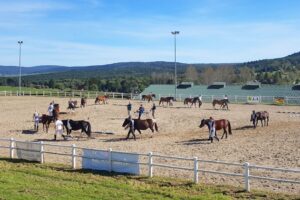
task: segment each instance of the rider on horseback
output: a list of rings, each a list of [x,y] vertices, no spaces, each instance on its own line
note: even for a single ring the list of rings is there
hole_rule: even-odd
[[[53,116],[54,104],[54,102],[51,102],[48,108],[48,110],[49,116]]]

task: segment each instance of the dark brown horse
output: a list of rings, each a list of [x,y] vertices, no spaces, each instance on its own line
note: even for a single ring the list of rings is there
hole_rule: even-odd
[[[77,100],[69,100],[68,105],[68,109],[71,110],[75,110],[76,106],[77,108],[77,102],[78,104]]]
[[[188,107],[189,103],[191,103],[190,107],[192,107],[194,104],[195,108],[198,101],[198,107],[200,108],[202,104],[202,102],[199,97],[196,97],[192,98],[185,98],[184,101],[184,105],[187,105]]]
[[[225,107],[228,111],[228,106],[229,100],[228,99],[224,99],[220,100],[214,99],[212,103],[214,109],[216,109],[215,106],[217,104],[221,106],[219,107],[224,109]]]
[[[80,106],[81,108],[86,106],[87,102],[87,101],[86,97],[82,97],[84,98],[81,98],[81,102]]]
[[[155,120],[153,119],[144,119],[146,120],[133,119],[134,121],[134,128],[133,132],[129,131],[127,136],[126,139],[128,139],[131,132],[133,135],[135,141],[136,138],[135,133],[134,133],[136,129],[141,135],[141,130],[145,130],[149,128],[152,132],[154,132],[154,128],[157,133],[158,131],[158,126]],[[128,128],[131,122],[129,118],[126,118],[123,123],[122,127],[124,127]]]
[[[102,100],[103,104],[107,104],[108,102],[107,101],[109,97],[108,95],[103,95],[105,96],[97,96],[95,100],[95,104],[99,103],[99,105]]]
[[[149,94],[147,95],[142,95],[142,100],[145,101],[147,100],[149,102],[154,100],[152,99],[157,97],[156,96],[155,94]]]
[[[251,116],[251,120],[253,123],[254,128],[256,128],[258,123],[258,119],[259,120],[261,121],[261,125],[262,127],[267,125],[268,127],[269,117],[269,113],[266,111],[261,111],[259,112],[255,112],[255,114]]]
[[[53,116],[49,116],[49,115],[44,114],[40,117],[39,122],[43,124],[43,130],[44,132],[46,128],[46,133],[48,133],[48,131],[50,123],[54,121],[54,117]]]
[[[173,106],[172,101],[174,101],[174,97],[161,97],[159,103],[160,106],[162,102],[163,106],[164,106],[164,102],[168,103],[167,104],[167,105],[172,106],[172,104]]]
[[[215,120],[216,135],[217,135],[217,131],[223,129],[223,131],[224,131],[222,136],[221,138],[222,140],[225,134],[225,136],[226,140],[227,138],[227,133],[228,133],[231,135],[232,133],[230,121],[226,119],[221,119],[219,120]],[[210,119],[202,119],[200,124],[199,127],[201,128],[205,126],[205,125],[209,126],[208,121],[209,123]],[[228,132],[227,131],[227,126],[228,128]]]

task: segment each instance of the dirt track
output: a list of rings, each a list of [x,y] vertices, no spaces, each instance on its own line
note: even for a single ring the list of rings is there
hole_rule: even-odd
[[[62,115],[62,118],[70,118],[76,120],[82,119],[91,121],[94,139],[89,140],[71,141],[61,141],[55,143],[70,144],[74,143],[79,146],[106,149],[111,147],[114,150],[145,153],[152,152],[168,155],[191,157],[196,156],[201,159],[220,160],[231,162],[238,162],[242,163],[247,162],[258,165],[291,168],[300,168],[300,114],[278,113],[281,112],[295,112],[300,113],[300,106],[243,105],[230,105],[230,111],[217,110],[213,110],[211,104],[205,104],[200,108],[185,108],[181,102],[176,102],[173,107],[169,108],[158,107],[156,116],[159,128],[159,133],[152,134],[150,130],[144,131],[141,140],[139,135],[137,135],[137,140],[121,140],[127,136],[127,132],[121,126],[127,114],[126,108],[127,100],[110,100],[108,105],[94,105],[93,100],[89,99],[87,108],[82,109],[78,109],[73,113]],[[49,102],[53,100],[60,104],[61,111],[66,111],[67,103],[68,99],[60,98],[36,97],[1,97],[0,100],[1,109],[0,114],[0,138],[14,138],[24,140],[41,140],[51,141],[53,138],[53,123],[51,126],[48,134],[44,133],[41,129],[37,134],[31,134],[33,126],[32,117],[33,112],[37,109],[41,113],[46,113]],[[212,116],[216,119],[226,118],[230,120],[233,130],[233,134],[226,139],[210,144],[205,140],[208,136],[207,128],[199,128],[200,119]],[[270,122],[268,127],[259,127],[255,129],[249,127],[250,123],[250,115],[252,110],[267,110],[270,114]],[[280,185],[263,182],[263,184],[257,184],[258,187],[262,186],[271,188],[275,190],[281,190],[295,192],[300,192],[299,186],[288,184]],[[212,180],[220,183],[224,178],[213,177],[209,180],[202,178],[203,182]],[[137,110],[140,103],[139,101],[132,101],[133,105],[133,110]],[[178,176],[191,177],[177,170],[173,175]],[[235,177],[223,180],[230,181],[241,185],[241,181],[234,181]],[[144,103],[146,110],[149,111],[152,103]],[[100,134],[101,131],[113,132],[115,134]],[[279,174],[278,177],[286,176],[283,174]],[[172,173],[167,171],[162,173]],[[220,137],[221,132],[217,133]],[[299,181],[299,174],[297,177]]]

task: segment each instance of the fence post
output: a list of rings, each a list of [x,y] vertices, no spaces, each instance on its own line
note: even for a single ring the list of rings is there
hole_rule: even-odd
[[[109,156],[109,161],[108,159],[109,163],[109,172],[112,172],[112,148],[109,148],[109,152],[108,150]]]
[[[74,144],[72,144],[72,169],[76,169],[76,145]]]
[[[196,157],[194,157],[194,183],[198,184],[196,183],[198,183],[198,158]]]
[[[214,95],[211,96],[211,101],[215,100],[214,99]]]
[[[45,91],[43,91],[43,96],[45,96]]]
[[[10,141],[10,158],[13,159],[14,158],[14,154],[15,142],[13,138],[11,138]]]
[[[6,91],[4,91],[5,95],[6,97]]]
[[[40,163],[43,164],[44,162],[44,148],[43,141],[40,141]]]
[[[250,175],[249,164],[247,161],[244,165],[245,170],[244,174],[245,184],[245,190],[248,192],[250,192],[250,182],[249,177]]]
[[[90,92],[88,92],[88,99],[90,96]]]
[[[237,95],[235,95],[235,103],[237,103]]]
[[[124,94],[122,92],[121,95],[122,100],[123,100]]]
[[[131,100],[133,98],[133,94],[131,92],[130,97]]]
[[[24,90],[23,92],[23,97],[24,95]]]
[[[115,93],[112,94],[114,100]]]
[[[72,91],[72,98],[74,98],[74,91]]]
[[[10,91],[10,96],[12,96],[12,91]]]
[[[30,93],[29,95],[31,96],[31,95],[31,89],[29,93]]]
[[[149,152],[148,157],[149,155],[148,162],[148,175],[149,177],[153,177],[153,164],[152,166],[153,162],[153,156],[152,158],[153,153],[151,152]]]
[[[285,100],[285,104],[288,105],[288,97],[286,95]]]

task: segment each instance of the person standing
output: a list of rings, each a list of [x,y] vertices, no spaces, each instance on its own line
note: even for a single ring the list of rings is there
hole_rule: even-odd
[[[137,112],[138,112],[139,116],[138,118],[139,120],[144,112],[144,108],[142,104],[141,104]]]
[[[55,129],[54,140],[58,139],[57,138],[57,135],[62,135],[60,136],[64,137],[63,132],[63,122],[61,120],[57,119],[55,122]]]
[[[154,102],[153,105],[151,109],[150,108],[150,112],[152,112],[152,116],[154,120],[155,118],[155,116],[156,106]]]
[[[33,116],[34,124],[34,130],[37,131],[38,131],[39,125],[39,121],[40,119],[39,114],[36,110]]]
[[[128,135],[127,135],[126,139],[130,139],[129,138],[130,133],[132,133],[135,140],[135,136],[134,131],[135,133],[134,125],[134,121],[130,115],[129,114],[128,120],[129,118],[129,123],[127,127],[129,127]]]
[[[129,116],[131,116],[132,105],[130,101],[129,102],[127,106],[128,117]]]
[[[208,124],[209,132],[209,139],[211,142],[211,143],[213,142],[213,138],[217,139],[218,142],[219,140],[216,134],[215,120],[211,117],[210,116]]]

